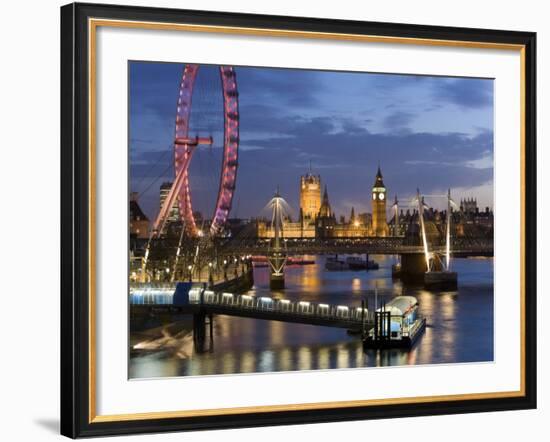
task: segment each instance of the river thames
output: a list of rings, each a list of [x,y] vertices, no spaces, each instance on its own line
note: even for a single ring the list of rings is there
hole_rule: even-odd
[[[268,267],[254,268],[254,286],[247,294],[260,296],[359,306],[362,299],[368,299],[369,309],[399,295],[413,295],[419,300],[419,313],[427,318],[427,329],[411,350],[393,349],[364,351],[359,337],[349,335],[343,329],[224,316],[214,317],[213,351],[200,354],[194,351],[189,319],[158,328],[156,338],[143,333],[131,333],[131,346],[141,351],[130,351],[129,378],[140,378],[186,376],[244,373],[429,364],[442,364],[492,361],[494,344],[493,258],[458,258],[453,260],[452,267],[458,274],[458,289],[454,291],[427,291],[417,286],[405,286],[391,277],[391,265],[396,262],[396,256],[370,255],[380,266],[379,271],[325,271],[325,256],[305,257],[315,259],[315,264],[287,267],[285,271],[286,289],[280,292],[270,291]]]

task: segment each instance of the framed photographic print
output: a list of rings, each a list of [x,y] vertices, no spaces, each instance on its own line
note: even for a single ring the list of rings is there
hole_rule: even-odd
[[[71,3],[61,8],[61,195],[62,199],[61,264],[61,432],[70,437],[256,426],[535,408],[536,404],[536,242],[535,33]]]

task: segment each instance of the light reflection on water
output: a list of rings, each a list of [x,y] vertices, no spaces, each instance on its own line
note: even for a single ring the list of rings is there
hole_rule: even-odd
[[[132,355],[130,362],[130,378],[285,371],[444,363],[493,361],[493,259],[454,259],[452,269],[458,272],[459,286],[457,291],[445,292],[430,292],[418,287],[407,287],[391,280],[391,266],[395,261],[395,256],[370,256],[380,264],[380,269],[375,271],[337,272],[324,271],[324,256],[316,256],[316,265],[288,267],[286,271],[286,289],[278,292],[270,292],[268,268],[257,268],[254,273],[255,285],[249,294],[328,303],[360,306],[361,299],[367,298],[370,309],[374,306],[375,300],[372,291],[375,287],[385,288],[376,300],[378,306],[399,294],[414,295],[419,301],[421,314],[428,319],[426,331],[412,350],[393,349],[380,351],[371,350],[364,352],[358,336],[350,336],[342,329],[223,316],[217,316],[214,321],[214,347],[212,352],[199,354],[189,349],[190,333],[179,333],[173,340],[185,342],[185,352],[155,351],[141,355]]]

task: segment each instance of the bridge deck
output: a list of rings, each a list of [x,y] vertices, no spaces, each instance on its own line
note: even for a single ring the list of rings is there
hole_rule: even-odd
[[[385,254],[415,254],[424,252],[422,244],[414,245],[407,244],[403,237],[365,237],[367,238],[297,239],[285,239],[285,252],[290,255],[303,254],[337,254],[356,253]],[[493,256],[493,240],[484,239],[454,239],[451,246],[452,254],[456,256]],[[220,249],[223,253],[250,254],[254,255],[265,254],[269,244],[269,240],[263,239],[255,239],[253,240],[229,241],[221,245]],[[444,253],[446,249],[445,244],[430,244],[430,251]]]

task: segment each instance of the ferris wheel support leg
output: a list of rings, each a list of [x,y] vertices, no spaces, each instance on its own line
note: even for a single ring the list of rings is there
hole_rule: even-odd
[[[178,173],[171,188],[157,217],[153,226],[153,232],[160,233],[164,227],[169,213],[179,193],[184,182],[191,155],[190,153],[184,160],[183,166]]]
[[[184,162],[183,166],[177,175],[159,213],[156,218],[148,240],[143,261],[142,259],[141,276],[142,282],[146,282],[146,270],[151,243],[154,238],[161,233],[164,227],[171,208],[172,208],[176,198],[179,193],[184,180],[191,155],[188,155]]]

